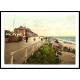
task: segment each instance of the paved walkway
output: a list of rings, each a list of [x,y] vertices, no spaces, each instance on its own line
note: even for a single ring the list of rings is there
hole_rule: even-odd
[[[11,52],[18,50],[18,49],[25,47],[25,46],[31,45],[31,44],[34,44],[34,43],[38,42],[41,40],[39,37],[36,37],[36,40],[35,41],[33,40],[34,39],[34,37],[32,37],[28,39],[28,42],[26,43],[26,40],[20,41],[20,42],[11,42],[11,43],[5,43],[5,62],[6,64],[10,64],[11,55],[10,54]],[[25,52],[25,50],[23,50],[24,52],[19,51],[19,53],[17,55],[18,57],[15,58],[19,58],[19,55],[23,56]],[[21,54],[20,53],[21,53]],[[23,53],[23,54],[22,53]],[[18,55],[19,54],[19,55]]]
[[[59,56],[61,60],[61,63],[59,64],[75,64],[75,55],[74,54],[69,52],[65,52],[63,51],[61,56]]]

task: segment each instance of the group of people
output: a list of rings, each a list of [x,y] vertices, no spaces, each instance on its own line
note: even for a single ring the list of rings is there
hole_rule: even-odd
[[[30,37],[26,36],[25,38],[27,43],[28,42],[28,38]],[[36,39],[34,36],[33,40],[35,41]],[[42,42],[44,38],[41,38],[41,40]],[[39,36],[39,38],[40,38],[40,37]]]
[[[66,45],[63,49],[64,51],[69,52],[75,53],[75,49],[73,49],[69,47],[66,47]]]

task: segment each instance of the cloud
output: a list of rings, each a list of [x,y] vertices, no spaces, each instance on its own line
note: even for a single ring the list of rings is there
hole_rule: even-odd
[[[15,27],[19,27],[20,25],[24,25],[28,28],[29,28],[36,33],[40,35],[49,36],[57,36],[55,35],[60,36],[60,35],[63,36],[69,36],[73,35],[71,36],[75,35],[76,21],[76,16],[74,15],[54,15],[50,14],[52,15],[24,15],[26,16],[22,15],[18,15],[20,16],[16,15],[15,18]],[[7,15],[9,16],[5,16],[5,29],[8,29],[13,30],[13,17],[15,16],[11,16]]]

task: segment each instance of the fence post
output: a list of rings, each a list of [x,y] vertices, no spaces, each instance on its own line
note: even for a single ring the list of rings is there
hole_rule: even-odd
[[[27,60],[27,48],[26,46],[25,58],[25,64]]]
[[[37,43],[37,50],[38,48],[38,41]]]
[[[14,52],[12,52],[10,53],[11,57],[11,64],[13,64],[13,58]]]
[[[40,49],[40,41],[38,44],[38,45]]]
[[[32,50],[32,56],[34,52],[34,45],[33,43]]]
[[[41,41],[40,43],[40,48],[41,46]]]

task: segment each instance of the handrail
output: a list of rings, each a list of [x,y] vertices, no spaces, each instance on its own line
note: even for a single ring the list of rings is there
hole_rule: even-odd
[[[15,53],[27,47],[27,46],[24,47],[19,49],[15,51],[13,51],[10,53]]]
[[[25,63],[27,59],[27,47],[33,46],[32,47],[32,56],[34,51],[36,51],[34,49],[34,45],[37,44],[37,49],[38,48],[40,47],[38,45],[40,45],[36,43],[42,42],[44,41],[40,41],[32,44],[19,49],[10,53],[11,57],[11,64],[13,64],[14,54],[19,51],[25,48],[26,48],[26,52],[24,58],[25,56]]]
[[[15,51],[10,52],[12,53],[15,53],[21,50],[30,46],[38,43],[41,42],[40,40],[39,42],[35,43],[32,44],[19,49]]]

